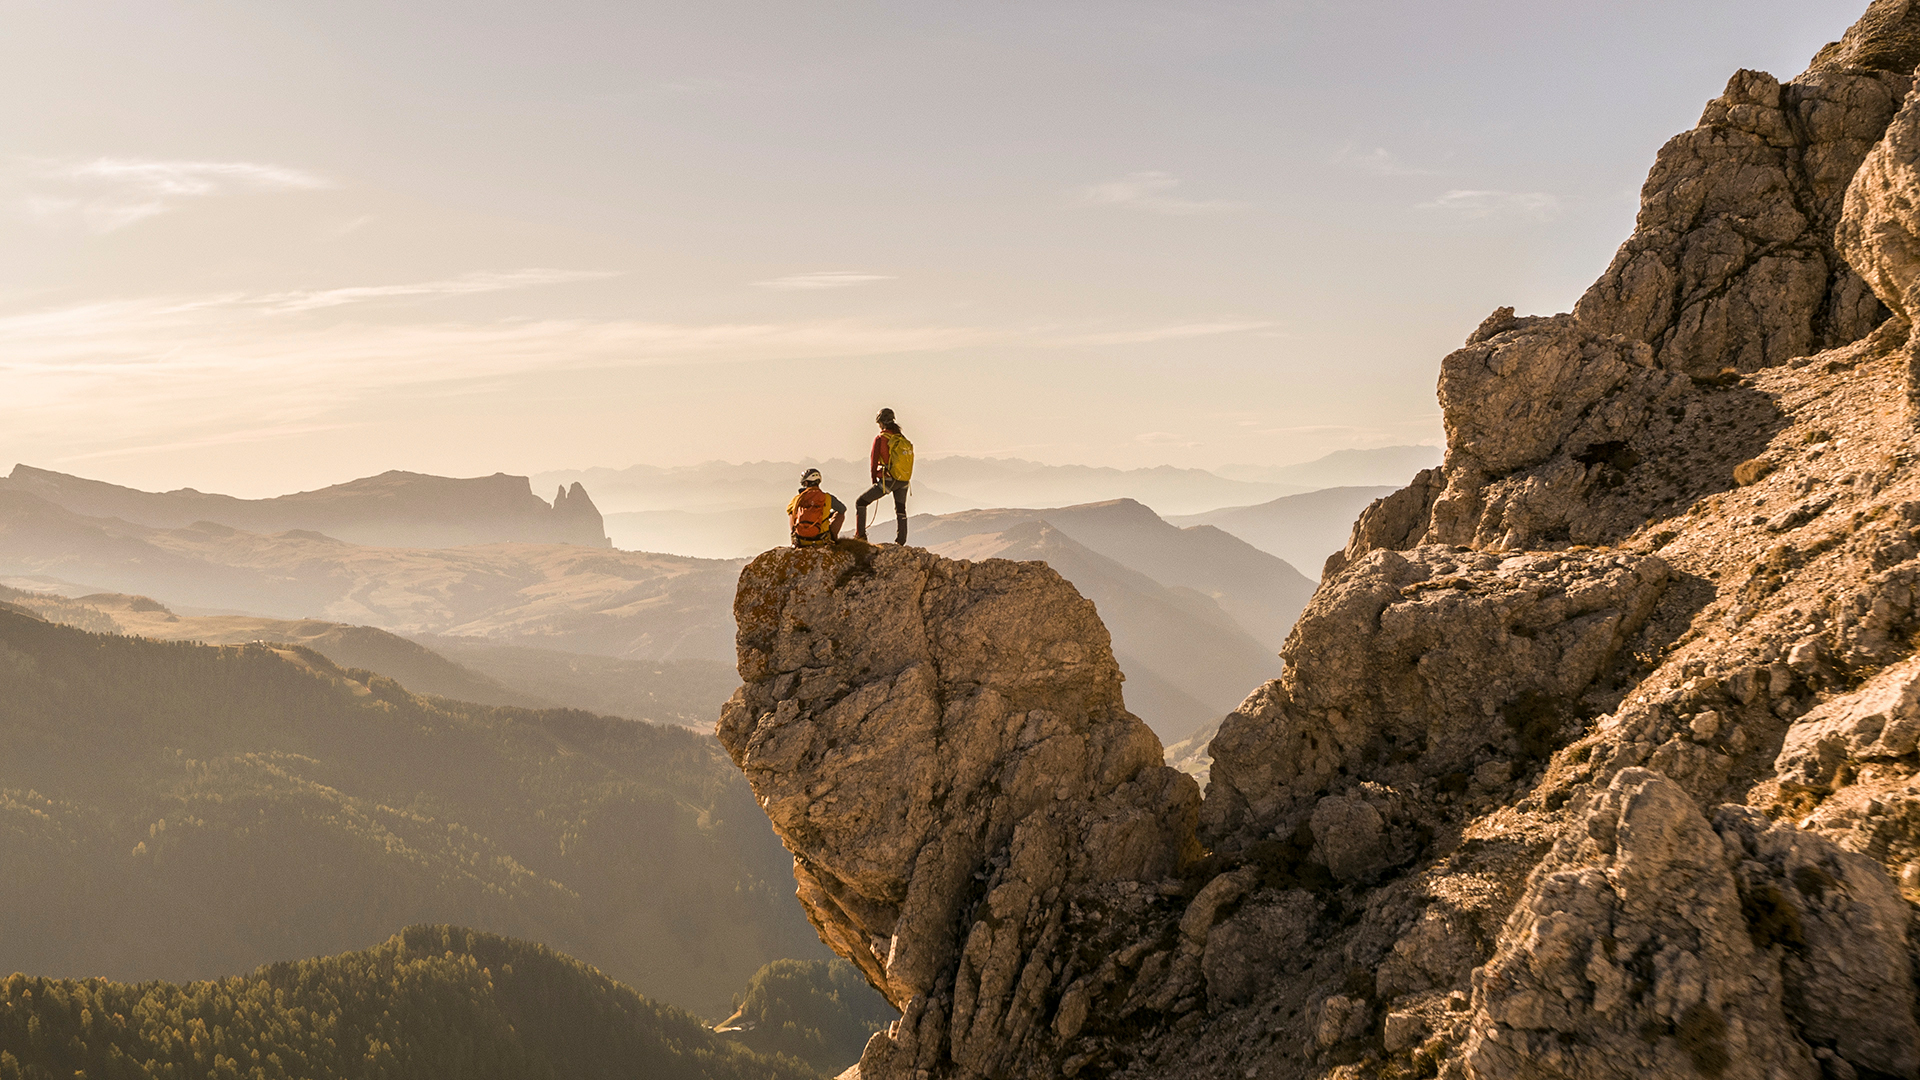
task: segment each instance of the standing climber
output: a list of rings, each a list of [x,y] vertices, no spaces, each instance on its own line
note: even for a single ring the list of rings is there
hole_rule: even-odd
[[[843,502],[821,489],[822,475],[818,469],[809,468],[801,475],[799,491],[787,506],[792,542],[795,547],[827,545],[835,542],[844,521],[846,508]]]
[[[892,492],[897,520],[896,544],[905,545],[908,527],[906,505],[913,464],[913,446],[902,433],[891,408],[882,408],[875,418],[881,430],[873,442],[870,454],[870,475],[875,485],[856,500],[856,539],[866,540],[866,509],[885,493]]]

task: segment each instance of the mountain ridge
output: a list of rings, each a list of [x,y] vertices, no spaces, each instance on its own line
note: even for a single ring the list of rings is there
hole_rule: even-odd
[[[169,529],[209,522],[267,534],[301,529],[359,544],[401,547],[453,547],[500,542],[569,543],[593,547],[610,547],[600,513],[580,484],[560,488],[551,505],[535,496],[528,478],[499,473],[486,477],[459,479],[395,470],[306,492],[252,500],[182,488],[158,494],[19,464],[0,481],[0,491],[26,492],[80,515]]]

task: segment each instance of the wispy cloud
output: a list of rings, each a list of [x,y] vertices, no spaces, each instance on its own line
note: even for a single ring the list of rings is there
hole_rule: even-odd
[[[820,271],[793,275],[754,283],[761,287],[786,290],[813,290],[849,287],[878,281],[895,280],[894,276],[853,271]]]
[[[1425,203],[1416,204],[1418,209],[1441,211],[1472,219],[1508,218],[1538,223],[1554,220],[1560,214],[1560,202],[1556,196],[1542,192],[1518,192],[1487,190],[1451,190]]]
[[[1134,173],[1120,179],[1092,185],[1081,189],[1080,196],[1083,202],[1095,205],[1124,207],[1172,215],[1189,215],[1228,212],[1248,209],[1249,203],[1221,200],[1193,200],[1170,193],[1183,182],[1166,172],[1150,171]]]
[[[281,292],[249,297],[241,301],[279,312],[300,312],[393,298],[460,296],[533,286],[558,284],[617,276],[618,271],[593,271],[528,268],[503,272],[487,271],[470,273],[453,278],[424,282]]]
[[[1435,174],[1435,170],[1410,165],[1391,152],[1381,147],[1363,151],[1353,144],[1347,144],[1334,157],[1335,163],[1358,171],[1378,176],[1427,176]]]
[[[0,312],[0,399],[12,407],[2,442],[21,447],[60,447],[59,460],[123,455],[157,447],[174,449],[263,442],[323,432],[412,393],[443,397],[480,385],[527,387],[566,373],[712,363],[819,361],[974,350],[1124,348],[1246,329],[1265,323],[1220,321],[1122,327],[1080,324],[973,325],[919,324],[855,319],[717,323],[675,323],[622,319],[375,319],[356,316],[354,306],[545,285],[600,276],[601,272],[527,269],[473,273],[418,283],[361,285],[274,292],[127,298],[60,307]]]
[[[33,160],[26,163],[34,187],[19,200],[20,209],[30,218],[55,227],[77,227],[96,233],[110,232],[174,209],[189,200],[250,192],[310,190],[332,186],[323,177],[282,166],[250,162],[182,161],[104,157],[86,161]]]

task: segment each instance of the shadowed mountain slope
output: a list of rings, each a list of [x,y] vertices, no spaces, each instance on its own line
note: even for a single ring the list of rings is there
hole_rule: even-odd
[[[790,862],[711,739],[688,731],[571,711],[493,708],[415,696],[389,678],[341,668],[301,647],[209,646],[86,633],[0,605],[0,867],[0,910],[7,911],[0,970],[128,979],[213,977],[276,960],[360,948],[412,923],[450,921],[542,942],[580,957],[648,994],[719,1016],[736,989],[771,958],[820,955],[791,900]]]
[[[415,692],[481,704],[544,708],[564,707],[658,723],[672,723],[705,732],[737,681],[730,665],[718,660],[647,661],[596,656],[427,635],[417,642],[376,628],[315,620],[284,620],[253,616],[180,616],[148,597],[108,593],[69,598],[0,586],[0,598],[51,621],[97,632],[126,634],[166,641],[195,641],[207,644],[286,643],[310,648],[342,667],[365,669],[397,680]]]
[[[1177,528],[1134,499],[1119,500],[1040,510],[1004,509],[969,511],[932,518],[916,518],[912,523],[912,542],[934,548],[964,536],[1000,531],[1022,522],[1045,521],[1076,542],[1165,586],[1190,589],[1206,595],[1268,650],[1276,652],[1313,590],[1313,582],[1292,566],[1217,528]]]

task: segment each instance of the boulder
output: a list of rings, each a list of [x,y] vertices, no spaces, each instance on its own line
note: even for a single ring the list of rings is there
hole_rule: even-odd
[[[1365,880],[1418,852],[1409,839],[1432,813],[1426,802],[1446,788],[1463,790],[1478,767],[1491,761],[1537,763],[1556,746],[1581,694],[1646,618],[1667,584],[1668,567],[1656,556],[1610,552],[1499,554],[1429,546],[1402,552],[1374,551],[1322,587],[1282,651],[1287,673],[1256,691],[1224,721],[1210,748],[1213,761],[1202,825],[1210,845],[1236,851],[1270,837],[1285,839],[1303,824],[1310,828],[1314,859],[1340,880]]]
[[[1920,749],[1920,658],[1910,658],[1876,675],[1858,690],[1816,706],[1788,729],[1774,769],[1783,784],[1820,792],[1830,791],[1842,769],[1855,769],[1869,761],[1893,761],[1914,756]]]

